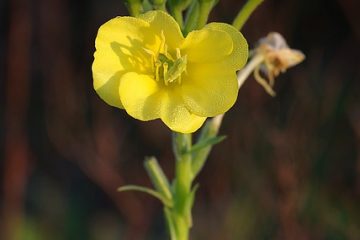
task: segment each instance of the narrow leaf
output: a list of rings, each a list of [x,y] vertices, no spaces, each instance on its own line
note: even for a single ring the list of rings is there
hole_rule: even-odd
[[[163,195],[168,199],[172,200],[172,195],[170,189],[170,185],[167,178],[162,170],[155,157],[150,157],[145,159],[144,165],[154,186],[157,191]]]
[[[208,138],[196,143],[196,144],[191,147],[191,149],[186,153],[193,153],[198,151],[202,149],[211,145],[214,145],[222,141],[227,137],[225,136],[216,136]]]
[[[171,200],[167,198],[160,193],[152,189],[146,187],[135,185],[127,185],[117,189],[117,191],[121,192],[126,191],[136,191],[146,193],[156,198],[161,201],[164,205],[168,207],[172,207],[173,204]]]

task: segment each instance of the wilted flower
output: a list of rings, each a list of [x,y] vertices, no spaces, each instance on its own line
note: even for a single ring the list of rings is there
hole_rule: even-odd
[[[238,90],[236,72],[246,63],[248,50],[246,41],[238,31],[230,25],[222,23],[210,23],[200,30],[190,32],[185,39],[176,21],[169,15],[162,11],[151,11],[137,17],[118,17],[111,20],[100,27],[96,40],[96,51],[94,55],[95,59],[92,67],[95,89],[101,98],[110,105],[123,109],[134,118],[145,121],[159,118],[173,131],[187,133],[196,131],[203,123],[207,117],[211,117],[226,112],[235,102]]]
[[[254,74],[255,78],[265,89],[269,94],[274,96],[275,93],[272,88],[274,84],[274,80],[281,72],[285,72],[289,68],[298,64],[304,60],[305,56],[300,50],[290,49],[285,40],[279,33],[273,32],[268,34],[265,38],[260,39],[258,47],[255,50],[255,54],[262,59],[261,62],[262,62],[255,70]],[[268,78],[268,82],[260,76],[259,70],[265,73],[266,77]]]

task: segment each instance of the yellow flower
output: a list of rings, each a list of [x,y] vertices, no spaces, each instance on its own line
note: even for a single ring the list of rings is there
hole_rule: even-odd
[[[92,67],[94,83],[94,87],[100,97],[108,104],[125,110],[128,114],[137,119],[146,121],[160,118],[170,129],[177,132],[188,133],[196,131],[203,124],[207,117],[211,117],[226,112],[236,101],[238,90],[236,72],[246,63],[248,52],[247,43],[241,33],[231,26],[223,23],[210,23],[200,30],[190,32],[185,39],[176,21],[169,15],[162,11],[151,11],[137,17],[117,17],[107,22],[100,27],[96,40],[96,50]]]

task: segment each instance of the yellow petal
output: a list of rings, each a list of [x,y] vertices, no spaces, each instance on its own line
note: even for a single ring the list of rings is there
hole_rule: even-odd
[[[226,33],[231,37],[233,44],[233,49],[230,55],[221,63],[222,67],[227,68],[232,67],[236,69],[234,70],[238,70],[240,69],[244,66],[247,61],[248,55],[248,45],[246,40],[243,36],[237,29],[232,26],[228,24],[222,23],[210,23],[205,26],[204,29],[210,29],[215,30],[222,31]]]
[[[160,109],[164,93],[157,83],[152,77],[152,76],[140,74],[135,72],[130,72],[123,75],[120,82],[120,86],[118,90],[120,95],[121,101],[125,109],[129,115],[137,119],[145,121],[155,119],[160,117]]]
[[[146,13],[139,16],[139,18],[149,23],[152,30],[155,35],[160,36],[161,36],[162,32],[163,32],[166,40],[166,44],[167,44],[169,48],[174,50],[179,47],[182,43],[184,39],[179,26],[177,22],[170,15],[163,11],[150,11]]]
[[[181,97],[175,89],[161,88],[151,76],[139,74],[134,72],[124,74],[122,77],[119,90],[120,96],[125,109],[129,115],[137,119],[145,121],[159,118],[172,130],[177,132],[188,133],[196,131],[203,124],[207,117],[200,117],[193,114],[186,107]]]
[[[112,106],[120,108],[124,108],[122,103],[121,102],[118,90],[119,88],[120,81],[122,74],[121,72],[117,72],[106,81],[101,87],[95,88],[95,79],[99,79],[99,76],[95,73],[93,72],[94,83],[94,87],[97,93],[100,97],[103,100],[108,104]]]
[[[161,120],[172,130],[176,132],[186,133],[190,133],[194,132],[200,128],[206,119],[206,117],[201,117],[193,114],[189,111],[185,105],[181,96],[174,91],[167,91],[162,100],[161,107]]]
[[[150,32],[149,24],[142,20],[130,17],[117,17],[107,22],[100,27],[95,41],[96,51],[94,54],[94,61],[92,67],[94,83],[94,88],[102,99],[110,105],[122,108],[123,107],[119,97],[118,92],[121,76],[125,73],[129,71],[148,72],[151,67],[148,53],[144,51],[143,46],[150,44],[154,37]]]
[[[203,29],[190,32],[186,38],[181,48],[182,55],[187,55],[188,61],[191,62],[211,62],[218,61],[222,59],[226,56],[232,53],[233,49],[233,41],[229,34],[225,32],[214,29]]]
[[[193,64],[188,67],[188,73],[182,84],[182,95],[185,103],[190,111],[197,115],[211,117],[224,113],[232,107],[236,100],[238,92],[237,79],[236,72],[213,65],[210,66],[205,64]]]

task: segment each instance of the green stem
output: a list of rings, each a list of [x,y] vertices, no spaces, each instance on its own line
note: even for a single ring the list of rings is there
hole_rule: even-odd
[[[248,0],[246,4],[244,6],[240,11],[234,20],[232,24],[234,27],[240,30],[241,30],[243,26],[252,13],[264,0]]]
[[[135,17],[139,15],[143,10],[143,8],[141,0],[124,0],[125,2],[126,7],[127,7],[130,14],[130,15]]]
[[[184,30],[184,24],[183,15],[183,11],[187,9],[191,3],[192,0],[169,0],[168,3],[168,4],[170,11],[171,14],[178,23],[180,27],[181,30]]]
[[[177,240],[187,240],[188,238],[191,223],[188,221],[189,217],[189,212],[187,208],[187,204],[191,191],[191,183],[192,185],[191,177],[189,174],[191,171],[191,159],[189,156],[185,156],[176,163],[176,179],[174,185],[174,205],[173,212],[175,227],[177,235]]]
[[[199,0],[199,14],[197,26],[197,27],[195,28],[200,29],[205,26],[206,22],[207,23],[209,16],[210,13],[215,4],[215,1],[213,0]]]
[[[181,30],[182,28],[183,30],[183,24],[184,26],[182,12],[180,9],[176,8],[175,8],[171,10],[172,15],[179,25]]]
[[[192,188],[193,175],[192,172],[192,159],[189,151],[192,145],[191,138],[192,138],[191,134],[174,133],[173,140],[173,147],[176,158],[175,175],[172,187],[172,191],[173,207],[165,207],[164,210],[168,227],[172,240],[189,240],[189,232],[192,224],[191,217],[191,211],[194,195]]]
[[[239,89],[245,81],[256,68],[265,60],[263,55],[261,54],[256,54],[256,55],[252,57],[250,61],[247,63],[245,67],[238,72],[237,76],[238,84]]]
[[[174,207],[178,213],[185,214],[185,211],[184,213],[187,197],[191,190],[192,176],[191,159],[191,155],[189,154],[184,154],[181,159],[178,159],[176,163],[176,179],[174,185]]]
[[[161,10],[166,11],[166,0],[151,0],[151,4],[152,4],[154,9],[157,10]]]
[[[198,0],[193,0],[190,6],[186,15],[184,32],[185,37],[190,31],[194,30],[197,26],[197,24],[199,16],[199,4]]]

